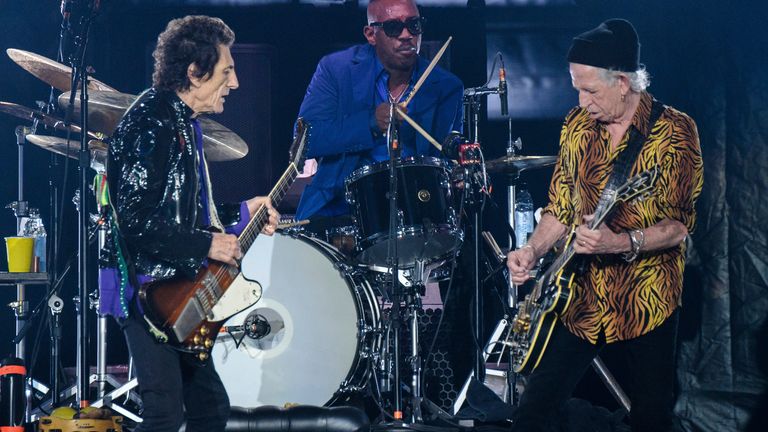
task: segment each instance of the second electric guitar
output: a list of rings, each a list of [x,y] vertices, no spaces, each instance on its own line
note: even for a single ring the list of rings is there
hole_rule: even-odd
[[[160,340],[178,345],[188,351],[197,355],[200,360],[207,360],[215,338],[224,321],[231,316],[257,302],[261,296],[261,285],[256,281],[246,280],[238,267],[210,260],[208,266],[200,269],[194,281],[181,277],[150,282],[141,286],[139,290],[139,300],[152,333]],[[281,201],[303,166],[308,127],[300,118],[297,123],[296,134],[290,150],[291,163],[268,196],[275,207]],[[244,254],[250,247],[269,219],[266,206],[261,206],[238,238]],[[230,285],[237,288],[229,291]],[[220,302],[226,296],[227,302]],[[232,284],[242,279],[242,283]]]
[[[573,296],[572,286],[576,275],[577,266],[574,259],[575,255],[573,244],[575,233],[571,232],[561,253],[535,282],[532,292],[518,305],[518,311],[511,324],[513,330],[507,343],[510,347],[514,371],[518,373],[529,373],[535,369],[547,347],[548,342],[556,321],[569,306]],[[618,203],[629,201],[637,197],[649,195],[655,184],[659,173],[659,168],[655,167],[631,178],[614,191],[606,191],[609,195],[608,199],[602,200],[589,225],[589,229],[597,229],[611,213]]]

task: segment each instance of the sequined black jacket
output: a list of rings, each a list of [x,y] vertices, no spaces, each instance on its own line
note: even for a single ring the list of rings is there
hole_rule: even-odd
[[[177,274],[193,277],[202,264],[210,248],[212,234],[200,224],[203,209],[200,197],[198,161],[193,128],[190,121],[193,111],[173,92],[150,89],[142,94],[128,110],[109,141],[109,155],[107,168],[111,201],[117,216],[117,225],[122,244],[134,266],[136,274],[149,276],[156,279],[171,277]],[[239,218],[239,205],[221,207],[219,216],[225,224]],[[114,264],[115,244],[107,248],[108,260]]]

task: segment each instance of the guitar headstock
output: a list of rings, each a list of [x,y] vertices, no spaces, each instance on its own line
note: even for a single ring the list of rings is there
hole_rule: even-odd
[[[650,195],[654,187],[659,175],[660,167],[657,165],[652,168],[642,172],[631,178],[616,190],[616,201],[630,201],[639,197],[646,197]]]
[[[301,117],[299,117],[296,122],[295,133],[293,141],[289,150],[289,161],[296,166],[298,170],[301,170],[304,164],[306,151],[307,138],[309,133],[310,125]]]

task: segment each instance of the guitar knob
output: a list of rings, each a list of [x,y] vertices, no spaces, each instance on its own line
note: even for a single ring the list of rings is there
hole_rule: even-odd
[[[204,342],[204,344],[205,348],[210,349],[213,345],[214,344],[212,339],[208,338],[206,338]]]
[[[208,335],[210,331],[206,326],[202,326],[200,329],[200,334],[204,336]]]
[[[198,358],[200,361],[204,361],[208,359],[209,355],[207,352],[202,352],[197,354]]]
[[[195,334],[193,337],[193,342],[195,345],[199,345],[201,342],[202,338],[200,334]]]

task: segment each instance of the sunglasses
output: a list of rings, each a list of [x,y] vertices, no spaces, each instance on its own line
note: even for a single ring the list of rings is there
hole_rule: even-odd
[[[425,21],[424,17],[411,17],[403,21],[395,19],[379,22],[372,22],[367,25],[374,27],[381,27],[386,35],[393,38],[398,37],[402,32],[404,28],[407,28],[411,35],[417,36],[423,33],[423,25]]]

